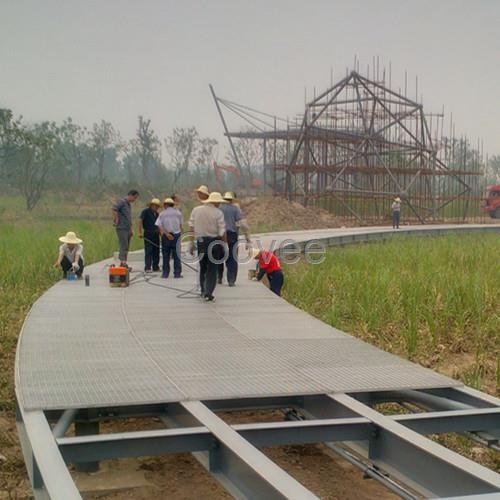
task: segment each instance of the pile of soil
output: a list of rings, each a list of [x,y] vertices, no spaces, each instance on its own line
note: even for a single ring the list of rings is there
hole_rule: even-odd
[[[305,207],[299,203],[295,202],[290,202],[283,198],[279,197],[247,197],[238,201],[250,227],[255,232],[264,232],[276,230],[280,231],[310,229],[319,229],[341,227],[345,222],[326,210],[318,208]]]

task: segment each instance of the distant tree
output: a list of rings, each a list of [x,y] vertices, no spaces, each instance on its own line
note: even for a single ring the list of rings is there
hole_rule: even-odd
[[[172,189],[176,189],[181,178],[187,174],[196,157],[198,145],[199,135],[195,127],[188,128],[174,128],[171,135],[165,139],[165,146],[168,154],[169,164],[174,170],[173,184]]]
[[[142,173],[143,182],[147,185],[150,185],[152,178],[152,172],[158,167],[160,160],[161,141],[155,133],[151,126],[151,119],[144,119],[143,116],[138,116],[138,128],[136,134],[136,138],[131,141],[132,147],[136,154],[136,155],[140,162]]]
[[[227,160],[240,169],[242,180],[246,178],[248,182],[253,176],[256,171],[256,167],[263,165],[263,146],[261,141],[246,138],[242,138],[234,142],[237,157],[236,159],[231,148],[227,154]]]
[[[89,133],[87,129],[75,124],[69,116],[63,123],[60,130],[61,138],[61,142],[60,153],[69,168],[74,174],[78,189],[81,190],[85,172],[91,160],[91,147],[89,143]]]
[[[56,170],[61,159],[58,153],[58,146],[60,142],[60,131],[54,122],[44,122],[30,127],[19,128],[15,145],[16,153],[9,161],[9,168],[11,177],[25,199],[27,211],[33,210],[45,192],[50,174]]]
[[[115,130],[112,124],[102,119],[101,122],[94,124],[90,133],[90,152],[97,167],[97,174],[98,182],[104,183],[106,179],[105,176],[105,167],[107,155],[110,149],[114,149],[116,153],[123,147],[119,132]]]
[[[199,138],[198,141],[194,163],[198,171],[198,175],[202,176],[202,171],[205,170],[206,172],[210,170],[215,160],[216,152],[216,148],[218,144],[217,140],[212,138],[206,137],[204,138]]]
[[[22,134],[21,125],[21,119],[15,119],[11,110],[0,108],[0,177],[8,182],[8,162],[17,152],[18,144]]]

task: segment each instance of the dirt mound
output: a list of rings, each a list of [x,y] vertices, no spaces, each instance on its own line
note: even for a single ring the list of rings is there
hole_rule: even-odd
[[[323,209],[315,208],[307,208],[296,202],[290,202],[283,198],[273,197],[248,197],[240,200],[240,206],[253,232],[261,232],[285,230],[318,229],[340,227],[346,223],[342,221],[331,213]]]

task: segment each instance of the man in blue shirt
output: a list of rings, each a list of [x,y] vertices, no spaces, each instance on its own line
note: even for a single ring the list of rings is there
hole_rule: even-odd
[[[139,192],[136,190],[130,190],[125,198],[119,200],[112,207],[113,220],[117,235],[119,244],[119,253],[120,265],[127,267],[127,259],[131,237],[133,236],[132,221],[132,215],[131,204],[135,202],[139,196]]]
[[[182,230],[183,216],[181,211],[174,207],[175,203],[172,198],[165,198],[164,203],[165,209],[160,213],[155,224],[159,229],[161,237],[161,242],[163,258],[163,265],[162,278],[168,278],[170,271],[170,257],[173,256],[174,266],[174,278],[182,278],[182,266],[180,256],[180,238]]]
[[[239,224],[242,218],[241,210],[238,205],[234,203],[234,198],[233,193],[227,191],[224,195],[224,199],[226,203],[220,205],[220,210],[223,211],[226,231],[226,236],[229,254],[226,261],[227,275],[227,280],[230,287],[235,286],[238,271],[237,250]],[[222,283],[224,271],[224,264],[220,264],[218,270],[218,282]]]
[[[160,200],[156,198],[153,198],[147,207],[143,209],[139,217],[138,230],[138,238],[144,238],[144,246],[145,266],[144,270],[147,272],[154,271],[159,271],[160,241],[159,229],[156,225],[156,221],[158,217],[158,213],[160,206]]]

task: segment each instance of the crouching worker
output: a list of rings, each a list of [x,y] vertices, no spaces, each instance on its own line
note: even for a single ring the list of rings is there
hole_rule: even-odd
[[[281,291],[284,281],[284,277],[279,260],[273,253],[267,250],[262,250],[254,249],[254,259],[258,261],[258,270],[256,278],[259,282],[266,274],[269,281],[271,291],[281,297]]]
[[[63,277],[66,278],[69,271],[74,272],[78,278],[81,278],[84,269],[82,240],[78,238],[74,232],[67,232],[65,236],[61,236],[59,240],[62,244],[59,248],[59,255],[54,265],[55,269],[61,267],[63,271]]]

